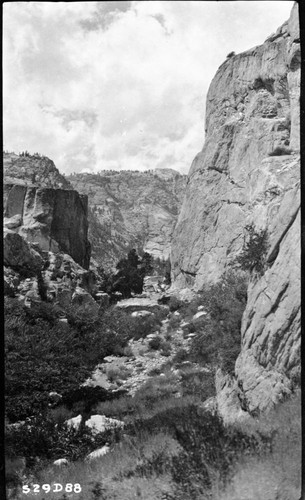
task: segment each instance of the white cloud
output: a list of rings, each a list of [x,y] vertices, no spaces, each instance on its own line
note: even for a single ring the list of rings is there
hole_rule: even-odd
[[[52,158],[59,169],[66,172],[87,169],[96,170],[110,168],[144,169],[165,166],[187,171],[195,154],[203,147],[205,97],[210,81],[230,50],[240,52],[260,43],[283,22],[288,18],[293,2],[242,2],[136,1],[132,2],[16,2],[4,4],[4,147],[9,150],[39,152]]]

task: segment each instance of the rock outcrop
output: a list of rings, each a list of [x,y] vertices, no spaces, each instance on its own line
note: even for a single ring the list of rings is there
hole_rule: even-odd
[[[266,230],[268,238],[267,268],[262,277],[251,280],[242,327],[242,350],[236,364],[236,384],[245,407],[251,411],[266,409],[290,390],[299,373],[300,357],[300,235],[299,209],[300,205],[299,135],[300,49],[298,25],[298,5],[294,4],[288,23],[284,24],[260,46],[227,59],[218,70],[209,88],[206,113],[206,138],[203,150],[196,157],[190,170],[186,193],[173,238],[171,258],[173,280],[176,287],[188,286],[198,290],[207,282],[216,282],[241,251],[246,233],[246,225],[253,223],[257,231]],[[228,390],[227,381],[220,385]]]
[[[88,270],[90,257],[90,246],[87,236],[88,229],[87,206],[88,201],[86,196],[79,195],[76,191],[15,184],[4,184],[4,224],[7,228],[11,228],[28,242],[37,242],[41,250],[57,252],[62,251],[72,256],[73,260]]]
[[[191,167],[185,197],[174,233],[171,258],[174,279],[177,285],[192,283],[197,289],[208,281],[217,281],[230,261],[234,260],[243,245],[245,224],[253,220],[259,228],[270,228],[286,192],[295,188],[299,178],[299,110],[300,70],[300,47],[296,31],[297,5],[293,10],[289,23],[285,23],[272,38],[262,45],[228,59],[221,65],[210,86],[207,97],[206,118],[206,138],[203,150],[196,156]]]
[[[46,157],[37,154],[35,155],[18,155],[14,153],[9,153],[5,152],[3,155],[3,161],[4,177],[6,182],[12,184],[28,185],[52,188],[65,189],[74,189],[71,185],[55,166],[52,160]]]
[[[68,176],[68,180],[78,192],[88,195],[89,201],[89,236],[92,246],[92,256],[99,264],[106,268],[114,266],[121,258],[125,257],[129,249],[143,250],[156,257],[167,259],[169,255],[172,235],[176,223],[184,192],[186,181],[186,177],[171,169],[157,169],[149,172],[123,171],[103,171],[98,174],[80,174]]]
[[[9,229],[5,228],[3,238],[3,255],[4,265],[10,267],[17,272],[22,271],[23,273],[36,274],[43,266],[43,260],[39,253],[34,250],[19,234]]]

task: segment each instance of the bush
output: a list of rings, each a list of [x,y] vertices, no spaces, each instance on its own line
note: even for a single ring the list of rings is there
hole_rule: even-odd
[[[229,272],[219,283],[205,287],[200,293],[202,303],[209,314],[201,318],[196,328],[197,335],[192,339],[190,349],[190,357],[194,361],[215,366],[219,366],[228,373],[234,373],[235,363],[237,357],[240,351],[241,337],[240,333],[242,316],[246,303],[246,292],[247,284],[244,274]]]
[[[148,379],[136,392],[134,396],[135,402],[140,406],[148,407],[153,408],[155,404],[159,405],[161,400],[170,398],[174,394],[178,391],[178,379],[176,375],[170,372],[165,375],[155,376]]]
[[[178,328],[180,324],[181,320],[179,316],[175,315],[172,315],[169,320],[167,327],[167,329],[169,332],[174,330]]]
[[[162,341],[160,348],[160,351],[161,355],[166,356],[170,356],[171,352],[171,346],[170,342],[166,341]]]
[[[173,359],[173,363],[179,364],[187,360],[188,358],[188,352],[184,349],[182,348],[178,350]]]
[[[293,152],[292,151],[291,149],[284,146],[277,146],[273,151],[269,153],[269,156],[276,156],[289,155]]]
[[[94,315],[90,311],[83,309],[68,312],[68,324],[63,324],[58,321],[59,310],[48,303],[42,303],[31,308],[23,307],[17,299],[5,298],[5,331],[6,339],[5,346],[6,368],[6,415],[13,422],[38,413],[48,406],[49,400],[48,392],[55,391],[61,394],[66,390],[71,391],[79,386],[91,373],[94,368],[105,356],[113,354],[123,354],[129,339],[133,337],[134,318],[119,310],[108,309],[102,316]]]
[[[160,316],[156,315],[152,315],[148,316],[131,318],[133,321],[133,339],[137,340],[146,338],[149,334],[153,333],[158,330],[161,324]]]
[[[157,336],[153,338],[149,341],[149,347],[154,350],[159,350],[161,346],[162,342],[162,341],[161,337]]]
[[[40,297],[42,301],[47,301],[48,299],[47,292],[48,288],[43,278],[41,271],[39,270],[37,273],[37,280],[38,292]]]
[[[180,371],[181,375],[181,380],[182,390],[183,396],[193,396],[197,398],[202,401],[204,401],[207,399],[216,395],[215,381],[215,377],[214,373],[210,372],[208,373],[198,370],[198,368],[188,368]]]
[[[181,308],[183,304],[183,301],[174,296],[171,296],[169,302],[168,301],[169,310],[172,312],[174,312]]]
[[[88,427],[82,426],[78,429],[71,427],[70,428],[64,423],[55,423],[51,418],[44,415],[39,415],[27,419],[25,423],[16,428],[9,428],[6,432],[6,449],[8,456],[23,456],[28,459],[31,457],[38,457],[42,459],[54,460],[58,458],[66,458],[70,460],[76,460],[82,458],[95,449],[118,439],[119,433],[119,429],[112,429],[104,432],[96,434]]]
[[[120,380],[125,380],[132,374],[131,370],[123,366],[119,366],[115,368],[108,368],[106,371],[107,376],[110,382],[114,382]]]
[[[212,485],[212,481],[215,473],[220,473],[223,481],[232,473],[234,461],[245,451],[252,453],[256,451],[260,443],[255,437],[246,435],[237,429],[224,427],[220,418],[191,403],[182,404],[184,399],[187,403],[187,398],[178,398],[175,405],[161,410],[149,418],[139,418],[127,427],[125,431],[136,436],[146,432],[152,434],[158,432],[164,432],[175,438],[184,450],[170,460],[170,471],[176,490],[173,498],[186,498],[190,499],[201,498],[198,494],[207,494]]]
[[[243,271],[250,271],[250,273],[255,272],[259,275],[262,275],[265,269],[266,261],[266,256],[268,245],[268,239],[266,230],[256,230],[254,224],[252,223],[245,228],[248,233],[248,241],[244,242],[243,248],[240,255],[236,259],[234,263],[236,265]]]

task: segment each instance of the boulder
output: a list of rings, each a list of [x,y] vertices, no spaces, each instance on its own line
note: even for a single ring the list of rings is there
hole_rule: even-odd
[[[124,426],[124,422],[120,421],[116,419],[109,418],[103,415],[92,415],[85,423],[86,426],[92,429],[93,433],[95,433],[95,434],[104,432],[109,429],[118,428],[120,428]]]
[[[95,295],[95,299],[101,308],[108,307],[109,305],[109,301],[110,299],[108,294],[104,292],[97,292]]]
[[[32,249],[25,239],[18,234],[8,229],[4,229],[3,249],[4,265],[8,266],[16,270],[24,270],[32,274],[36,274],[43,266],[43,260],[39,253]]]
[[[4,227],[8,229],[14,229],[18,227],[22,224],[22,218],[20,214],[17,214],[9,218],[5,217],[4,220]]]
[[[96,312],[98,311],[99,307],[97,303],[95,301],[90,294],[83,289],[79,287],[78,286],[73,294],[71,304],[76,307],[87,307],[92,309]]]
[[[54,465],[59,467],[66,466],[70,463],[69,462],[66,458],[60,458],[62,459],[58,459],[53,462],[53,466]]]
[[[106,455],[110,450],[109,444],[108,446],[107,444],[102,447],[96,450],[95,450],[88,455],[87,455],[85,459],[86,461],[90,461],[101,457]]]
[[[60,288],[57,293],[56,300],[56,301],[60,307],[66,308],[70,305],[72,298],[72,292],[71,288]]]
[[[67,420],[65,422],[69,428],[73,427],[75,429],[79,429],[82,420],[82,416],[81,414],[77,416]]]
[[[159,304],[157,300],[149,298],[142,298],[136,297],[138,298],[133,298],[122,300],[116,304],[116,307],[127,311],[128,312],[141,311],[145,310],[151,312],[157,311],[164,306],[160,305]]]
[[[193,317],[192,320],[196,320],[202,317],[207,315],[207,312],[205,311],[201,311],[197,312]]]
[[[152,314],[152,312],[145,310],[141,310],[139,311],[135,311],[130,315],[133,317],[144,317],[151,316]]]

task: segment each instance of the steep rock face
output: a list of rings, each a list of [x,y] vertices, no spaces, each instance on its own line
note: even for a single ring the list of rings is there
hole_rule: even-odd
[[[43,187],[65,189],[74,189],[71,185],[55,166],[52,160],[46,157],[38,155],[34,155],[20,156],[14,153],[3,153],[3,165],[5,181],[10,184],[30,185]]]
[[[119,172],[103,171],[98,174],[77,174],[68,178],[75,189],[81,193],[88,195],[90,207],[89,214],[89,237],[92,244],[92,255],[99,264],[105,267],[110,267],[116,264],[119,259],[126,256],[127,251],[132,247],[149,252],[152,256],[166,259],[169,255],[172,234],[175,226],[185,187],[186,177],[170,169],[140,173],[135,171],[123,171]]]
[[[286,191],[295,187],[299,174],[299,106],[300,52],[297,30],[297,6],[294,6],[289,22],[284,25],[262,45],[226,60],[218,70],[211,84],[207,98],[206,123],[206,141],[202,152],[197,155],[190,170],[186,193],[173,238],[171,259],[174,279],[178,286],[184,286],[191,277],[195,288],[199,288],[208,281],[217,281],[230,261],[234,259],[242,247],[245,225],[252,220],[261,228],[269,227],[280,205]]]
[[[248,291],[248,300],[242,323],[242,349],[236,363],[235,380],[228,380],[218,373],[218,405],[226,419],[235,405],[236,415],[240,412],[235,403],[242,401],[242,408],[252,412],[269,408],[291,390],[299,375],[300,367],[300,232],[299,208],[300,204],[299,135],[300,51],[298,27],[298,7],[295,3],[289,20],[267,39],[263,45],[227,59],[219,69],[208,91],[206,121],[206,141],[202,152],[197,155],[191,167],[185,198],[174,234],[171,254],[173,275],[176,287],[187,285],[199,290],[204,283],[217,281],[242,248],[247,224],[253,223],[258,230],[266,228],[268,236],[267,268],[262,277],[252,278]]]
[[[87,214],[87,197],[79,195],[76,191],[59,189],[43,188],[12,184],[4,184],[4,225],[11,228],[28,242],[37,242],[41,250],[57,252],[62,251],[70,255],[78,264],[87,269],[89,265],[90,255],[90,246],[87,236],[88,227]]]

